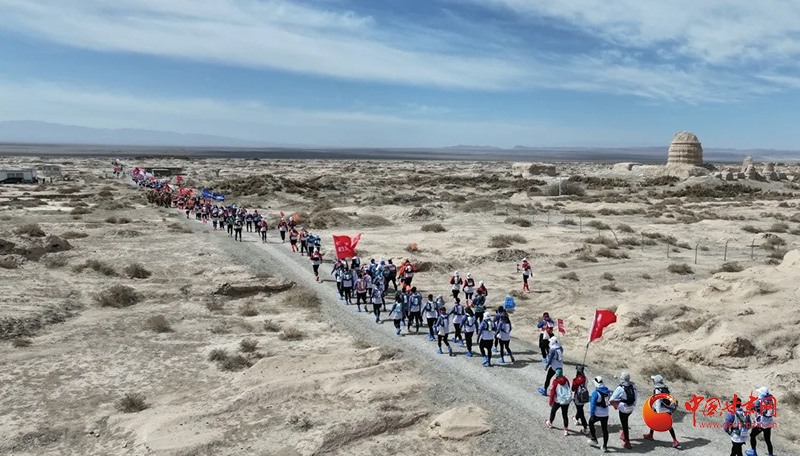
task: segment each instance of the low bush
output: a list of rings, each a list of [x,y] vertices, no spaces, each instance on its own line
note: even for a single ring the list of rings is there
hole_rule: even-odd
[[[609,249],[609,248],[604,246],[599,248],[596,253],[597,256],[600,257],[615,259],[628,259],[629,255],[625,252],[618,251]]]
[[[243,370],[252,367],[252,362],[245,357],[241,355],[235,355],[231,356],[227,356],[224,360],[220,361],[218,365],[221,370],[233,372]]]
[[[19,226],[15,231],[19,235],[26,235],[30,237],[42,237],[46,236],[46,234],[39,225],[34,223]]]
[[[284,329],[278,336],[280,340],[289,341],[296,341],[304,339],[307,336],[304,332],[294,327],[290,327]]]
[[[529,220],[525,218],[517,217],[509,217],[505,219],[504,223],[510,224],[522,227],[531,227],[533,223]]]
[[[596,257],[592,255],[591,251],[585,250],[576,255],[576,259],[578,260],[591,263],[597,263],[598,261]]]
[[[563,261],[558,261],[560,262],[556,262],[555,265],[556,267],[561,268],[563,269],[568,267],[568,265]]]
[[[741,229],[746,232],[757,234],[761,233],[763,231],[762,230],[751,225],[746,225],[741,228]]]
[[[720,272],[725,272],[734,273],[743,271],[744,267],[737,262],[726,262],[718,269],[712,271],[712,275]]]
[[[644,273],[640,276],[644,279],[647,280],[651,280],[652,278],[648,273]]]
[[[107,276],[116,276],[118,275],[116,271],[113,267],[106,263],[99,260],[94,259],[90,259],[79,265],[76,265],[73,269],[74,272],[79,273],[83,272],[85,269],[89,269]]]
[[[178,222],[173,222],[168,225],[169,230],[172,232],[176,233],[189,234],[193,233],[192,229]]]
[[[270,332],[279,332],[281,329],[281,325],[271,320],[265,320],[263,323],[263,327],[265,331]]]
[[[123,413],[136,413],[144,410],[149,407],[145,400],[145,396],[139,393],[129,393],[119,400],[116,405],[117,410]]]
[[[124,271],[127,276],[132,279],[146,279],[150,277],[152,273],[139,263],[134,263],[127,266]]]
[[[148,318],[145,323],[145,326],[148,330],[159,333],[163,333],[172,332],[173,330],[170,324],[164,315],[157,315]]]
[[[606,284],[601,287],[601,290],[615,292],[624,292],[624,289],[620,287],[614,283],[608,283],[610,284]]]
[[[24,348],[28,347],[32,345],[32,341],[30,339],[24,338],[17,338],[12,341],[12,346],[16,348]]]
[[[240,343],[240,351],[246,353],[250,353],[255,352],[258,346],[258,341],[254,339],[243,339]]]
[[[622,233],[634,233],[634,231],[629,225],[625,224],[621,224],[617,226],[617,230]]]
[[[295,308],[318,309],[321,307],[321,302],[314,291],[308,288],[294,286],[291,290],[283,293],[283,301],[284,305]]]
[[[259,315],[259,312],[254,302],[247,302],[241,306],[239,310],[239,315],[245,317],[253,317]]]
[[[693,270],[688,264],[682,263],[684,264],[673,264],[669,265],[667,269],[670,273],[682,275],[694,274]]]
[[[20,265],[18,261],[15,257],[8,256],[0,257],[0,269],[17,269]]]
[[[599,230],[609,230],[611,229],[609,225],[601,221],[597,220],[592,220],[588,222],[587,221],[586,226],[587,226],[595,228]]]
[[[365,340],[360,338],[354,340],[353,345],[356,349],[363,350],[371,348],[371,344]]]
[[[438,233],[445,232],[447,231],[445,227],[441,224],[439,223],[431,223],[433,224],[428,224],[422,225],[421,230],[424,232],[431,232]]]
[[[545,192],[546,196],[585,196],[586,193],[584,187],[580,184],[576,182],[563,182],[555,182],[546,187]]]
[[[495,235],[491,237],[488,247],[493,248],[507,248],[516,243],[527,243],[526,239],[522,236],[517,234],[502,234],[500,235]]]
[[[611,249],[617,249],[617,244],[615,240],[608,237],[600,235],[593,237],[589,237],[584,240],[587,244],[603,245],[604,246]]]
[[[777,247],[786,245],[786,240],[776,235],[768,235],[764,240],[762,244],[761,244],[763,248],[773,250]]]
[[[91,208],[85,207],[75,207],[69,212],[73,215],[85,215],[89,214],[93,212]]]
[[[578,281],[580,280],[575,272],[568,272],[570,273],[565,273],[560,275],[559,278],[563,280]]]
[[[577,225],[577,221],[576,223],[573,219],[564,219],[560,221],[559,220],[558,224],[564,226],[573,226]]]
[[[212,362],[220,362],[226,360],[228,357],[228,353],[223,349],[218,348],[214,349],[209,353],[208,360]]]
[[[102,307],[106,307],[123,308],[131,306],[141,301],[142,297],[131,287],[117,284],[110,287],[104,291],[94,294],[94,300]]]
[[[217,299],[213,299],[208,300],[205,305],[207,309],[211,312],[217,312],[222,311],[224,307],[223,302]]]
[[[769,227],[765,231],[773,233],[785,233],[790,229],[789,225],[783,222],[776,222]]]
[[[87,233],[81,232],[69,231],[64,233],[59,237],[69,240],[74,239],[80,239],[85,238],[89,236]]]
[[[602,279],[610,281],[614,281],[615,279],[613,275],[609,272],[604,272],[601,277]]]
[[[644,376],[662,375],[667,382],[676,381],[681,381],[694,382],[695,380],[690,371],[684,368],[672,360],[664,357],[660,357],[652,364],[646,366],[640,371]]]

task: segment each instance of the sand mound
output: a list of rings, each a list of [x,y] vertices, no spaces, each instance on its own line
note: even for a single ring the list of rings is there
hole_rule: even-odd
[[[457,440],[469,437],[481,435],[490,431],[491,429],[486,419],[486,412],[482,409],[476,406],[470,405],[451,409],[436,417],[430,425],[433,434],[441,438]]]
[[[272,278],[265,279],[253,279],[248,282],[235,284],[227,283],[221,284],[212,294],[217,295],[226,296],[234,298],[239,298],[252,296],[264,293],[276,293],[286,291],[290,289],[294,286],[294,282],[287,282]]]
[[[784,256],[783,261],[777,268],[780,271],[796,271],[800,265],[800,250],[791,250]]]

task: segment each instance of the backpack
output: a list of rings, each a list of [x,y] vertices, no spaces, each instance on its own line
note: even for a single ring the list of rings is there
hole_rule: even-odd
[[[659,400],[659,406],[667,410],[671,413],[677,409],[677,404],[672,402],[668,399],[664,398]],[[655,388],[654,393],[657,394],[670,394],[669,389],[665,386]]]
[[[626,405],[633,405],[635,402],[635,393],[633,385],[628,383],[622,385],[626,398],[622,402]]]
[[[556,390],[555,401],[560,404],[564,405],[570,403],[572,399],[572,394],[570,389],[568,385],[566,383],[557,385]]]
[[[575,392],[574,399],[575,405],[582,405],[588,403],[590,400],[590,395],[586,386],[585,381],[583,384],[579,385]]]
[[[495,331],[495,327],[494,322],[490,319],[487,318],[482,321],[486,324],[485,325],[484,331],[487,331],[491,332]]]
[[[595,406],[597,407],[604,408],[608,408],[608,394],[604,393],[601,392],[596,390],[598,394],[598,396],[596,400],[595,401]]]

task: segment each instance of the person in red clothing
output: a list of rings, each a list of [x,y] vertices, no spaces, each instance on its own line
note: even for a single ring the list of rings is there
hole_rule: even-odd
[[[587,421],[584,412],[584,405],[588,403],[590,399],[590,395],[587,386],[587,380],[584,373],[584,365],[578,365],[576,369],[576,375],[572,383],[573,398],[576,408],[576,413],[574,417],[574,424],[582,426],[580,432],[583,434],[587,434],[588,428]]]
[[[464,282],[460,276],[458,271],[454,271],[453,277],[452,275],[449,283],[450,283],[453,296],[454,299],[457,299]]]
[[[521,270],[523,278],[523,286],[522,291],[530,291],[528,280],[531,278],[532,274],[531,266],[527,259],[523,257],[521,266]]]
[[[320,281],[319,274],[319,268],[322,261],[322,255],[319,251],[319,248],[315,248],[313,253],[311,254],[310,259],[312,264],[312,268],[315,275],[315,279],[318,283]]]
[[[555,418],[556,413],[560,408],[564,425],[564,436],[569,435],[568,424],[568,412],[569,404],[572,400],[572,391],[568,380],[563,374],[563,368],[556,368],[555,375],[549,394],[549,404],[551,408],[550,415],[550,419],[545,421],[547,427],[552,429],[552,422]]]
[[[488,291],[483,281],[479,281],[479,285],[476,291],[477,295],[481,295],[485,297],[488,296]]]

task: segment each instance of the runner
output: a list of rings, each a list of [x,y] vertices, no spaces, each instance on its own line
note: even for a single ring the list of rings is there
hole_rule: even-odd
[[[508,353],[511,363],[515,362],[513,354],[509,347],[510,341],[510,334],[512,330],[512,326],[508,315],[504,314],[501,318],[501,321],[497,328],[497,339],[499,340],[500,348],[500,363],[505,364],[504,354]]]
[[[321,264],[322,260],[322,255],[319,250],[320,249],[315,248],[314,252],[312,253],[311,260],[312,267],[315,277],[316,282],[320,282],[319,272],[319,268]],[[265,239],[266,237],[266,231],[262,231]],[[263,224],[267,222],[262,221]]]
[[[742,449],[748,438],[749,429],[752,427],[752,421],[749,414],[741,408],[741,399],[735,396],[734,401],[735,407],[733,412],[729,412],[724,423],[723,428],[730,437],[731,441],[731,456],[743,456]]]
[[[461,334],[461,325],[463,321],[464,317],[464,307],[460,304],[460,300],[456,297],[454,300],[454,305],[450,313],[453,317],[453,324],[455,329],[454,336],[452,340],[453,343],[459,342],[462,347],[464,346],[464,342],[463,338]]]
[[[390,312],[390,318],[394,321],[394,325],[396,329],[396,334],[400,336],[401,335],[401,320],[403,319],[402,302],[398,301],[395,301]]]
[[[668,414],[671,416],[677,408],[677,403],[673,403],[668,399],[658,399],[653,405],[653,410],[658,413],[663,413]],[[654,395],[659,394],[670,394],[669,390],[665,384],[663,377],[659,374],[651,376],[651,378],[654,384]],[[673,440],[673,448],[680,449],[680,445],[676,437],[673,427],[670,427],[669,432]],[[644,439],[653,440],[654,438],[654,430],[650,429],[648,433],[643,435]]]
[[[366,309],[367,299],[367,288],[370,281],[366,274],[362,274],[357,278],[355,285],[357,311],[361,313],[361,304],[363,300]]]
[[[612,395],[610,399],[610,404],[619,411],[619,416],[622,428],[620,437],[623,441],[623,448],[630,449],[631,445],[629,437],[629,417],[636,410],[637,389],[634,383],[630,381],[630,374],[624,371],[619,374],[621,382]]]
[[[595,423],[600,422],[603,439],[602,452],[608,452],[608,442],[609,434],[608,429],[609,409],[608,411],[610,391],[605,385],[602,377],[598,376],[593,379],[595,388],[590,399],[590,406],[589,410],[590,416],[588,425],[590,432],[590,437],[586,440],[591,444],[598,444],[595,429]]]
[[[467,350],[466,355],[468,357],[472,357],[473,335],[477,328],[478,322],[472,309],[470,308],[465,308],[466,315],[464,318],[462,328]]]
[[[299,253],[299,251],[297,245],[299,234],[296,228],[295,227],[291,227],[289,233],[289,238],[290,242],[291,250],[294,254],[295,252]]]
[[[384,291],[388,290],[388,286],[389,282],[391,282],[395,291],[397,290],[397,281],[396,283],[397,275],[397,267],[393,263],[392,259],[389,259],[385,269],[384,268],[385,287]]]
[[[242,242],[242,237],[243,221],[241,217],[237,217],[234,223],[234,232],[235,230],[234,240],[237,240],[237,237],[239,242]]]
[[[550,347],[550,340],[553,336],[553,329],[555,324],[547,312],[544,312],[542,318],[536,327],[540,329],[539,341],[539,345],[542,355],[542,362],[546,363]]]
[[[552,428],[556,413],[560,408],[564,425],[564,436],[568,436],[569,432],[568,425],[568,411],[569,405],[572,400],[572,393],[568,379],[563,374],[563,369],[559,368],[555,370],[555,377],[549,395],[549,404],[551,408],[549,420],[546,420],[545,423],[548,428]]]
[[[385,303],[383,299],[383,294],[380,288],[374,290],[373,294],[371,299],[373,307],[373,313],[375,316],[375,322],[380,324],[381,305],[385,306]]]
[[[458,271],[454,271],[454,275],[450,277],[450,282],[452,293],[454,299],[458,299],[459,294],[463,284],[463,281],[460,276]]]
[[[424,310],[426,318],[429,331],[429,341],[434,341],[434,330],[433,328],[436,321],[438,313],[437,306],[433,300],[433,295],[429,293],[428,299],[424,306]]]
[[[285,243],[286,239],[286,234],[288,227],[288,225],[284,217],[281,217],[281,219],[278,223],[278,229],[280,233],[282,243]]]
[[[530,277],[531,279],[532,273],[531,266],[528,262],[526,258],[523,258],[522,261],[521,268],[523,280],[523,286],[522,290],[528,292],[530,291],[528,281]]]
[[[409,260],[406,260],[402,269],[403,277],[403,283],[408,287],[410,287],[415,273],[415,268]]]
[[[260,234],[261,235],[262,243],[266,244],[267,242],[267,233],[268,229],[266,220],[262,219],[263,220],[260,220],[258,225]],[[318,280],[318,272],[316,275]]]
[[[757,456],[756,448],[757,444],[757,436],[763,433],[764,439],[769,456],[773,456],[773,446],[771,440],[771,431],[775,424],[774,418],[776,406],[775,398],[770,393],[767,387],[763,386],[756,390],[757,397],[753,409],[756,415],[756,425],[750,435],[750,441],[751,449],[746,452],[747,456]]]
[[[555,374],[555,370],[559,368],[563,368],[563,359],[564,361],[563,349],[560,345],[559,341],[554,336],[550,341],[550,349],[546,363],[545,369],[547,370],[546,381],[545,379],[544,387],[539,389],[540,394],[546,395],[552,378]]]
[[[438,336],[438,347],[437,354],[443,354],[442,349],[442,342],[446,345],[449,355],[454,356],[452,349],[448,342],[449,328],[450,320],[446,308],[442,307],[439,310],[439,314],[434,329]]]
[[[412,323],[416,325],[416,333],[419,333],[419,329],[422,322],[421,311],[422,313],[422,295],[418,292],[416,287],[411,287],[411,293],[408,298],[409,315],[407,331],[411,332]]]
[[[346,305],[352,304],[352,294],[355,281],[353,276],[353,272],[345,267],[343,270],[342,277],[342,289]]]
[[[584,373],[584,366],[579,364],[576,368],[576,375],[572,382],[573,400],[576,407],[576,413],[574,417],[574,423],[581,426],[580,432],[585,435],[588,431],[588,426],[584,411],[584,405],[590,402],[590,395],[586,384],[587,380]]]
[[[465,294],[465,300],[470,303],[475,290],[475,282],[472,278],[470,272],[467,272],[467,278],[463,282],[463,290]]]
[[[488,296],[488,290],[485,285],[483,281],[479,281],[479,285],[476,291],[477,295],[479,296],[483,296],[484,298]]]
[[[491,318],[486,318],[479,324],[478,331],[479,348],[483,359],[483,365],[487,367],[491,367],[492,347],[492,341],[494,340],[496,331],[496,326]]]
[[[479,323],[483,321],[484,317],[485,309],[485,295],[478,294],[473,300],[473,309],[476,317]]]

